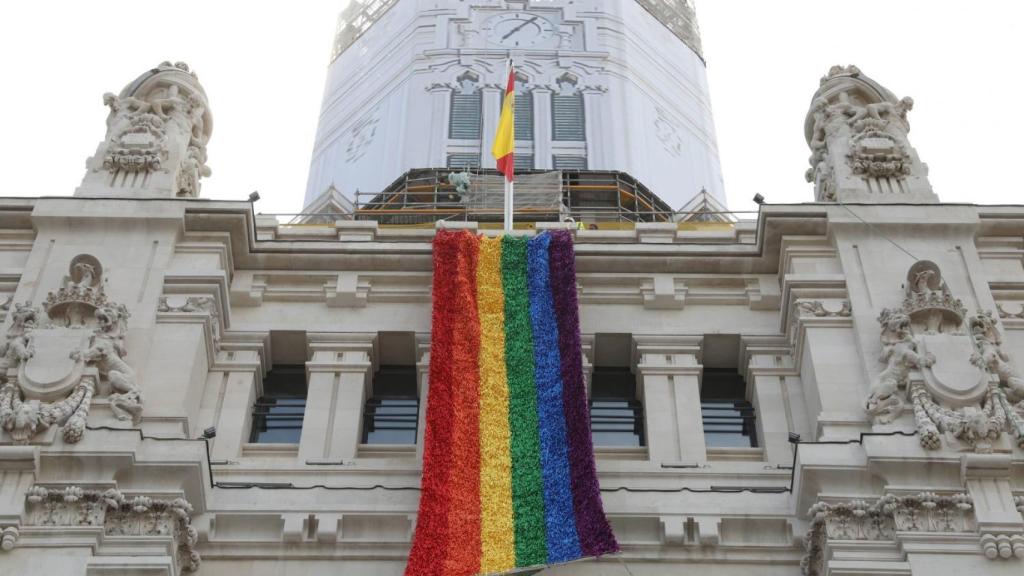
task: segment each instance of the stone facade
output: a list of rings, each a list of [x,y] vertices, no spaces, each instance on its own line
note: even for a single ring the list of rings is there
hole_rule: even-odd
[[[622,555],[547,569],[551,575],[635,574],[882,575],[1020,574],[1024,566],[1024,295],[1024,206],[943,205],[933,196],[907,140],[897,103],[873,109],[838,92],[818,97],[857,106],[821,134],[812,123],[812,152],[833,169],[836,185],[815,204],[763,205],[756,221],[729,223],[653,223],[604,230],[541,222],[525,233],[570,226],[575,235],[582,326],[588,373],[615,359],[630,369],[644,410],[643,446],[596,448],[604,503],[623,548]],[[428,392],[432,228],[387,227],[368,220],[291,227],[254,214],[251,203],[201,200],[155,183],[153,188],[99,178],[94,157],[78,195],[66,198],[0,199],[0,290],[4,303],[3,382],[0,392],[0,565],[4,574],[402,574],[416,516],[423,445],[366,444],[361,426],[378,367],[393,362],[395,333],[407,334],[419,398]],[[211,122],[187,66],[160,66],[117,99],[101,153],[117,155],[121,123],[147,113],[174,125],[144,164],[154,182],[170,182],[195,138],[205,144]],[[756,412],[757,447],[710,447],[702,421],[701,388],[723,360],[730,360],[746,382],[745,397]],[[308,389],[300,438],[294,443],[252,444],[253,405],[264,392],[264,376],[276,363],[304,364]],[[907,202],[876,201],[854,156],[859,124],[906,155],[905,187],[886,192]],[[825,79],[825,91],[868,81],[841,68]],[[127,104],[154,81],[162,96]],[[735,337],[736,350],[722,350],[723,334]],[[179,79],[193,92],[170,94]]]

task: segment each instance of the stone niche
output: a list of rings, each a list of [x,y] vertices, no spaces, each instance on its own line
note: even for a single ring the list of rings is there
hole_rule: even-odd
[[[211,175],[207,162],[207,146],[212,130],[212,118],[205,93],[196,76],[184,62],[165,62],[143,74],[129,84],[117,95],[106,93],[102,98],[109,111],[106,122],[106,134],[93,156],[87,160],[87,171],[81,185],[75,192],[75,197],[182,198],[198,198],[201,178]]]

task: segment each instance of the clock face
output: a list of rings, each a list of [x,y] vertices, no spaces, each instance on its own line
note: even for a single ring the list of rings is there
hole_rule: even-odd
[[[554,36],[555,32],[555,25],[549,20],[538,15],[527,12],[508,12],[493,16],[484,21],[482,29],[487,34],[487,38],[490,43],[509,48],[527,48],[535,46]]]

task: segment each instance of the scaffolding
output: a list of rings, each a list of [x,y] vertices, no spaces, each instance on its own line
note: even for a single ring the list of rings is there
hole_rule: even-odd
[[[564,170],[552,171],[534,170],[516,174],[514,216],[517,221],[542,222],[672,222],[674,211],[629,174],[616,171]],[[502,175],[495,170],[473,168],[468,171],[468,186],[458,187],[448,176],[455,173],[452,169],[433,168],[412,170],[404,174],[380,193],[356,192],[353,216],[358,220],[374,220],[382,224],[397,225],[423,224],[440,220],[457,221],[500,222],[503,217],[504,193]]]

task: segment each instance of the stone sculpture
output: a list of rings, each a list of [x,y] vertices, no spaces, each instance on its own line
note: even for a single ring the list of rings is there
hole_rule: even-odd
[[[107,394],[114,417],[138,425],[142,411],[142,396],[132,368],[125,360],[127,353],[124,341],[129,314],[125,306],[108,302],[104,292],[101,263],[90,255],[79,255],[73,259],[63,285],[58,291],[49,293],[41,310],[28,303],[17,305],[6,340],[0,347],[5,381],[0,391],[0,424],[17,443],[27,443],[37,434],[54,425],[62,426],[64,440],[74,443],[81,439],[93,396],[98,393]]]
[[[883,310],[879,318],[882,328],[882,351],[880,359],[886,366],[875,379],[864,407],[877,425],[891,423],[903,414],[904,399],[909,397],[921,445],[927,449],[939,449],[944,436],[950,448],[988,453],[996,449],[1005,431],[1024,448],[1024,380],[1011,365],[1010,357],[1002,348],[1002,339],[992,312],[980,312],[968,318],[962,302],[953,297],[937,265],[929,261],[918,261],[908,272],[904,299],[900,308]]]
[[[212,129],[212,120],[204,92],[195,75],[185,63],[164,62],[131,83],[119,95],[105,93],[102,101],[110,110],[106,121],[107,132],[95,155],[87,161],[87,173],[75,196],[195,197],[199,194],[201,178],[212,174],[207,164],[206,148]]]
[[[921,162],[907,137],[910,129],[907,114],[913,107],[913,100],[907,96],[899,100],[889,91],[861,73],[856,66],[834,66],[821,81],[821,86],[813,98],[805,123],[806,138],[811,152],[805,178],[815,185],[815,197],[818,202],[845,201],[900,202],[912,201],[937,202],[927,178],[927,166]]]

